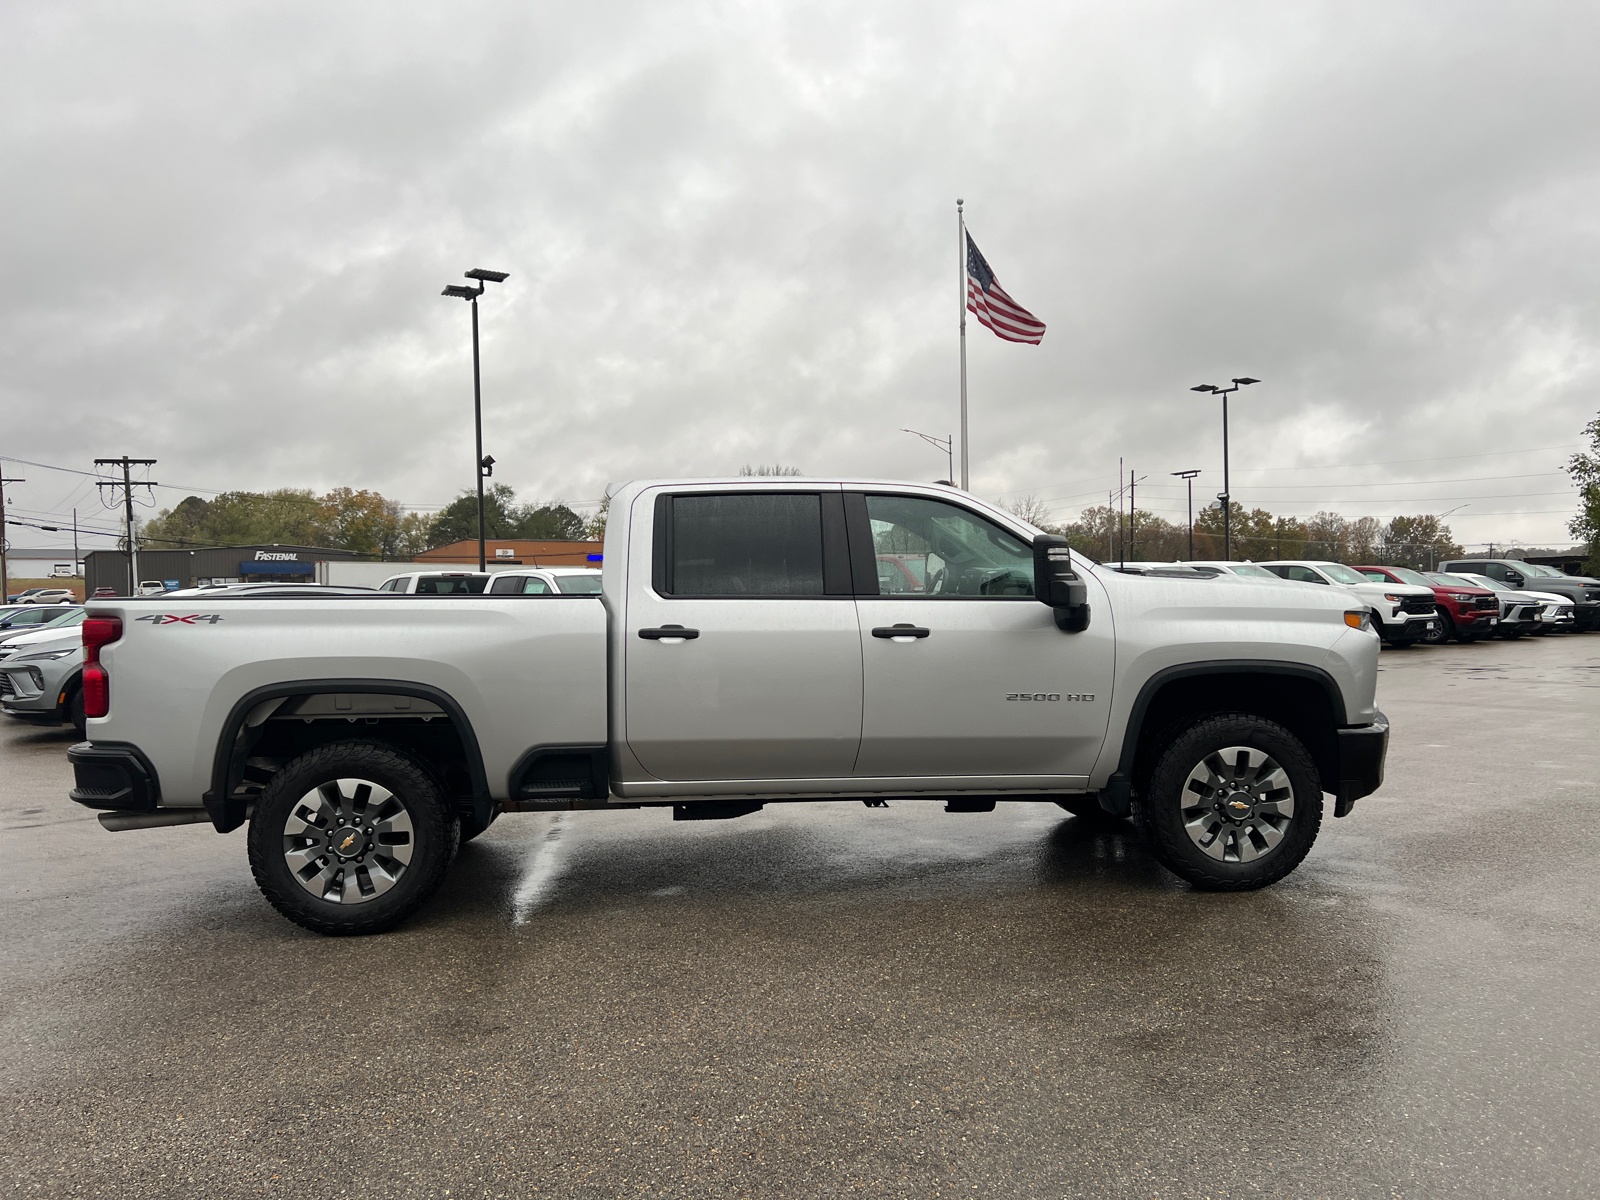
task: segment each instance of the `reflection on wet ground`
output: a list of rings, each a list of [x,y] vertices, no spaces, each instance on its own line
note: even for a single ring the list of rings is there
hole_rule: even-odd
[[[1597,702],[1571,671],[1512,691],[1443,692],[1455,650],[1478,653],[1471,666],[1525,667],[1517,643],[1385,655],[1382,703],[1398,730],[1387,787],[1326,831],[1307,865],[1279,887],[1241,897],[1195,894],[1152,863],[1126,824],[1087,824],[1047,805],[1002,805],[995,814],[944,814],[933,804],[778,806],[730,823],[672,823],[662,810],[507,817],[463,850],[440,899],[400,932],[367,940],[318,939],[280,921],[253,892],[240,841],[195,828],[111,836],[62,804],[61,744],[6,729],[0,799],[10,909],[3,1070],[11,1103],[0,1193],[30,1195],[922,1195],[1129,1196],[1590,1194],[1596,1173],[1595,953]],[[1554,666],[1600,666],[1600,636],[1531,646]]]

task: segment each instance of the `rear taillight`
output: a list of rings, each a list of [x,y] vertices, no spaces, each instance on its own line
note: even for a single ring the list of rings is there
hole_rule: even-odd
[[[85,717],[105,717],[109,711],[109,677],[99,659],[99,652],[102,647],[118,640],[122,632],[122,623],[119,617],[92,617],[84,620],[82,627],[83,644],[85,648],[83,673],[81,678]]]

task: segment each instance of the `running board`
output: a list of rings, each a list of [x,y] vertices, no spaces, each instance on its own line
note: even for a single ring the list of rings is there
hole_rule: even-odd
[[[100,824],[107,830],[113,832],[206,823],[211,823],[211,816],[205,808],[185,808],[138,812],[104,812],[97,814]]]

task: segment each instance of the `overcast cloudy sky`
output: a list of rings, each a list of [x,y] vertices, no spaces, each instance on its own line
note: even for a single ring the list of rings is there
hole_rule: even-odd
[[[1232,404],[1235,498],[1288,513],[1456,512],[1457,538],[1565,544],[1573,492],[1559,468],[1600,406],[1596,297],[1600,242],[1600,8],[1584,3],[1233,2],[853,3],[142,3],[0,6],[0,254],[0,455],[85,470],[96,456],[158,457],[154,478],[189,489],[365,486],[415,506],[438,506],[473,483],[468,306],[437,293],[475,265],[512,272],[482,303],[486,448],[521,495],[595,502],[609,482],[644,476],[719,474],[774,460],[816,472],[937,479],[945,460],[901,426],[944,434],[957,427],[957,197],[1003,285],[1050,326],[1037,349],[970,329],[973,491],[1006,499],[1033,492],[1066,517],[1114,487],[1119,454],[1150,479],[1139,500],[1181,520],[1182,492],[1157,482],[1195,466],[1202,495],[1221,488],[1220,405],[1187,389],[1243,373],[1263,379]],[[86,478],[7,462],[12,504],[30,516],[97,504]],[[54,539],[13,529],[14,545]]]

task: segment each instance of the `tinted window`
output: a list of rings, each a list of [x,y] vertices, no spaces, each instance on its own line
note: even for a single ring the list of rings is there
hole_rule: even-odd
[[[576,576],[562,575],[556,577],[556,590],[563,594],[599,594],[602,590],[602,578],[597,575],[586,575]]]
[[[1031,545],[990,522],[955,505],[935,500],[901,496],[867,495],[866,503],[876,557],[880,594],[930,598],[945,597],[1011,598],[1033,596],[1033,554]]]
[[[521,594],[536,595],[549,594],[552,590],[543,578],[533,577],[500,575],[494,579],[489,590],[492,594]]]
[[[440,576],[436,577],[419,577],[416,589],[416,594],[478,594],[484,592],[488,579],[481,576]]]
[[[1326,585],[1327,581],[1314,571],[1308,568],[1300,566],[1290,566],[1281,569],[1290,580]]]
[[[820,596],[824,594],[821,501],[816,494],[675,496],[672,505],[673,520],[670,592],[682,596]]]

